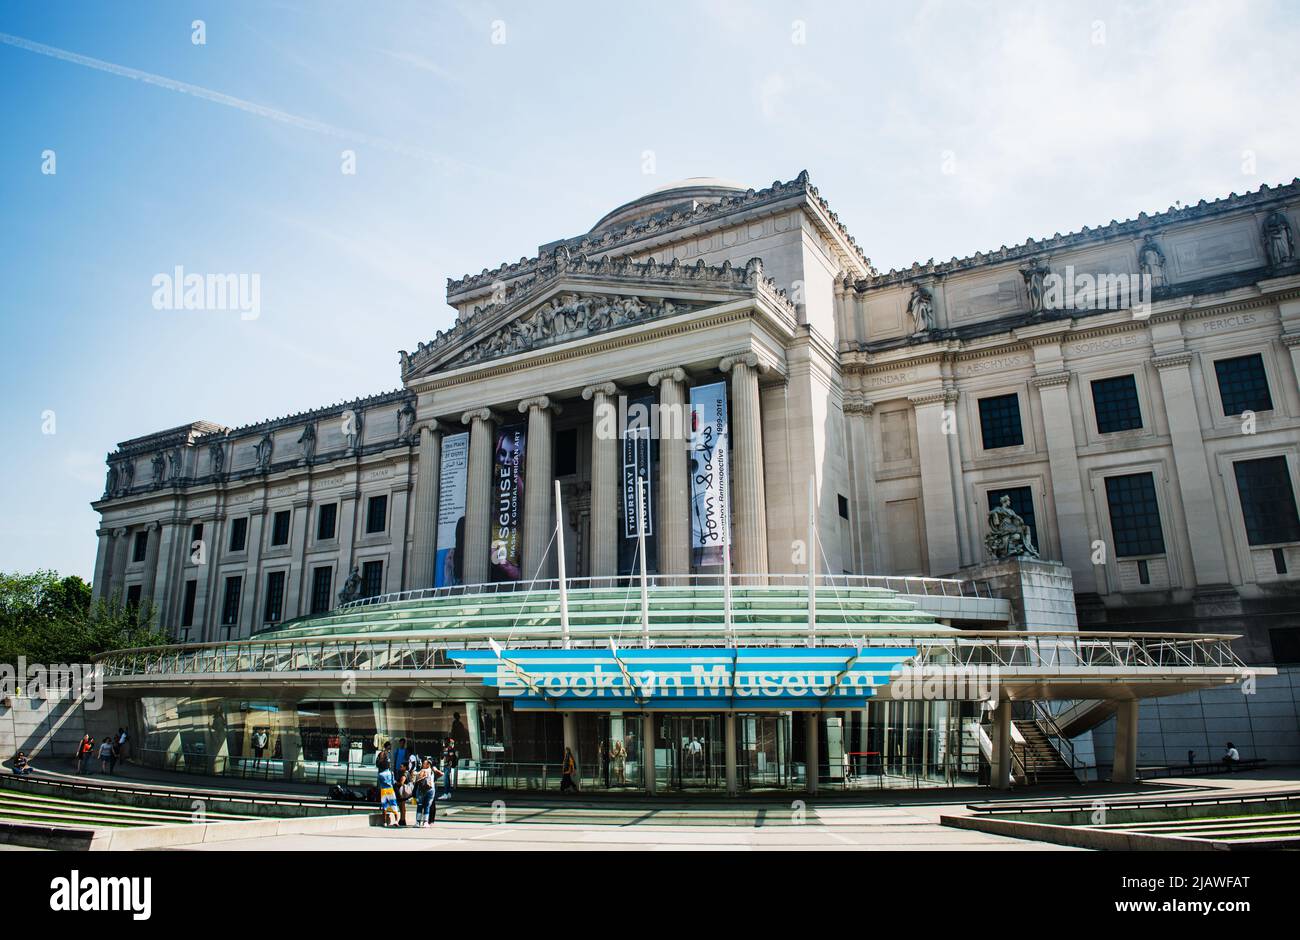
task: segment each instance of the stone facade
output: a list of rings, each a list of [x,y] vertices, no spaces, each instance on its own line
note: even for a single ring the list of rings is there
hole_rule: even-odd
[[[543,245],[536,256],[447,283],[447,300],[459,313],[454,327],[399,355],[403,390],[353,403],[361,428],[344,428],[345,405],[236,430],[201,423],[126,442],[110,456],[110,491],[95,506],[103,516],[95,581],[99,594],[138,588],[159,602],[167,629],[192,640],[242,636],[263,627],[268,574],[285,571],[284,619],[311,611],[312,570],[329,566],[334,592],[357,563],[382,559],[384,591],[430,586],[434,577],[439,455],[447,432],[470,431],[465,580],[486,580],[493,429],[522,424],[532,429],[527,472],[559,478],[569,575],[612,576],[619,559],[621,449],[598,433],[597,410],[638,395],[679,408],[694,384],[726,382],[732,420],[733,556],[750,574],[804,572],[809,479],[815,480],[816,565],[833,573],[959,575],[990,561],[983,542],[990,494],[1026,487],[1041,558],[1062,560],[1071,571],[1083,627],[1242,632],[1242,654],[1255,663],[1273,659],[1272,630],[1300,627],[1300,541],[1250,545],[1233,472],[1237,461],[1283,457],[1294,497],[1300,466],[1300,272],[1292,233],[1300,223],[1300,181],[950,261],[879,273],[804,174],[758,192],[704,179],[664,188],[612,211],[589,233]],[[685,447],[661,436],[655,478],[656,552],[651,570],[684,574],[692,570]],[[1163,551],[1136,556],[1117,552],[1106,478],[1147,472],[1154,482]],[[1259,355],[1272,406],[1250,416],[1226,414],[1215,366],[1221,359]],[[1121,431],[1099,431],[1092,381],[1131,375],[1140,422]],[[552,525],[551,485],[525,488],[526,562],[552,574],[538,527]],[[1019,442],[985,449],[980,398],[1014,400]],[[220,595],[231,572],[244,575],[245,598],[237,623],[222,626]],[[365,500],[378,492],[389,495],[387,530],[365,534]],[[316,545],[314,527],[323,502],[338,502],[338,539]],[[228,526],[236,516],[248,516],[248,550],[229,553]],[[269,545],[274,513],[292,510],[288,547]],[[194,522],[209,535],[208,557],[199,566],[186,548]],[[195,624],[180,628],[187,579],[198,581]]]

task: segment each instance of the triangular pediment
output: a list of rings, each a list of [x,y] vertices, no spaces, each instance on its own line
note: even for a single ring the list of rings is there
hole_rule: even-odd
[[[755,297],[759,292],[786,300],[763,275],[761,263],[755,259],[745,267],[668,264],[630,262],[626,259],[603,259],[593,262],[579,256],[571,259],[559,255],[549,269],[500,290],[494,302],[474,309],[450,330],[411,354],[401,352],[403,380],[519,354],[703,310],[738,299]]]

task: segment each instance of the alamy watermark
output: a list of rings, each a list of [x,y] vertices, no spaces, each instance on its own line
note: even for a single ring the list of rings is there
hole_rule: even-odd
[[[84,708],[98,710],[103,704],[103,666],[99,664],[29,664],[25,656],[19,655],[16,664],[0,663],[0,695],[11,697],[25,696],[30,698],[57,699],[67,696],[81,699]]]
[[[1074,265],[1066,265],[1062,272],[1046,273],[1042,278],[1042,305],[1044,310],[1132,310],[1134,317],[1144,319],[1150,315],[1153,298],[1153,280],[1150,273],[1106,273],[1076,272]]]
[[[233,274],[210,274],[186,273],[183,267],[178,265],[173,272],[156,274],[150,282],[153,288],[152,305],[157,310],[238,311],[243,321],[255,320],[260,317],[260,275],[256,273]]]

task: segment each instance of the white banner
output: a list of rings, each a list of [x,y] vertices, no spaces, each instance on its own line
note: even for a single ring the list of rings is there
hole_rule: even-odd
[[[456,571],[463,571],[463,562],[459,556],[463,535],[463,521],[466,509],[466,489],[469,437],[468,431],[445,436],[442,443],[439,491],[435,583],[438,587],[461,583]]]
[[[693,548],[719,548],[729,541],[729,422],[727,410],[725,382],[693,387],[690,391],[691,414],[689,454],[692,504],[691,519]]]

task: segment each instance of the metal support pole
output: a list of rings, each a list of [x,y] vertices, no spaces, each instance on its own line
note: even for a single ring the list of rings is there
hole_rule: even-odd
[[[816,512],[816,478],[814,474],[809,480],[808,499],[808,647],[817,646],[816,625],[816,557],[817,553]]]
[[[561,488],[560,483],[557,479],[554,483],[556,517],[555,532],[557,552],[562,644],[565,649],[570,648],[569,616],[567,593],[567,584],[563,532],[561,524],[562,515],[561,502]]]
[[[644,493],[645,481],[638,478],[636,506],[637,514],[637,528],[638,550],[640,582],[640,610],[643,648],[650,648],[648,590],[646,566]]]

